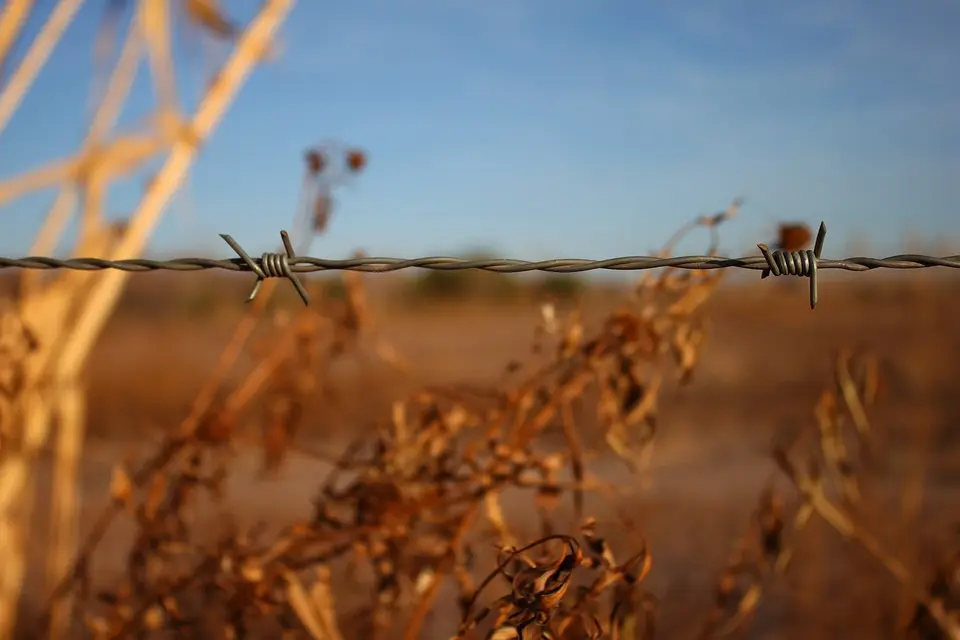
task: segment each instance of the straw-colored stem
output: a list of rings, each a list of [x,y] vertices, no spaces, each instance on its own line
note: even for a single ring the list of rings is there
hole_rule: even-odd
[[[168,146],[169,142],[156,132],[148,134],[129,134],[118,137],[96,148],[83,150],[69,158],[55,161],[37,169],[33,169],[0,181],[0,206],[29,193],[52,187],[62,182],[78,180],[96,164],[99,171],[110,174],[113,179],[128,175]]]
[[[78,490],[79,466],[85,430],[85,404],[82,390],[76,380],[62,381],[58,386],[56,410],[58,429],[54,458],[55,464],[52,487],[52,501],[49,546],[47,558],[47,585],[55,586],[71,565],[75,551],[78,534],[78,514],[82,493]],[[68,637],[71,621],[72,599],[69,594],[51,609],[50,639]]]
[[[84,435],[84,400],[76,379],[57,380],[56,394],[50,399],[57,403],[50,413],[56,415],[57,435],[55,448],[48,544],[46,559],[46,581],[49,589],[53,589],[72,564],[78,533],[79,465]],[[81,246],[96,254],[108,251],[113,240],[109,228],[99,224],[95,215],[93,220],[86,220]],[[74,309],[91,284],[90,274],[81,274],[77,277],[69,276],[57,283],[57,288],[65,291],[58,297],[70,310]],[[70,632],[72,599],[67,596],[51,608],[50,638],[64,638]],[[98,214],[103,204],[104,184],[94,175],[85,191],[84,215]],[[55,342],[48,345],[48,352],[57,353],[59,344]],[[67,332],[59,331],[60,336]]]
[[[77,158],[70,157],[45,164],[41,167],[25,171],[12,177],[0,181],[0,207],[11,201],[15,200],[26,195],[52,186],[69,179],[76,170]]]
[[[0,568],[0,638],[13,638],[26,569],[27,555],[26,538],[32,516],[34,479],[32,464],[37,454],[46,442],[49,425],[49,405],[40,390],[28,389],[19,396],[14,418],[23,421],[22,440],[17,448],[7,452],[0,468]]]
[[[292,0],[276,0],[265,6],[239,43],[233,57],[226,64],[199,107],[191,126],[192,135],[175,143],[166,161],[145,193],[125,234],[112,253],[115,258],[139,254],[169,199],[179,186],[193,159],[197,144],[203,141],[212,131],[286,13],[291,8]],[[81,370],[94,343],[117,300],[126,278],[118,272],[105,274],[95,281],[79,312],[78,321],[64,337],[58,359],[56,377],[62,379],[75,379]],[[69,564],[75,545],[66,546],[66,531],[74,531],[73,510],[65,507],[60,511],[57,525],[61,531],[58,543],[57,560],[53,562],[48,574],[51,585],[55,585]],[[68,599],[57,599],[51,610],[51,638],[65,631],[63,620],[69,620],[70,603]],[[76,473],[74,460],[79,454],[80,442],[76,433],[64,435],[65,442],[77,444],[61,459],[65,469],[62,478],[67,478],[70,472]],[[74,427],[78,432],[81,422],[76,421]]]
[[[202,101],[190,126],[191,136],[175,143],[166,161],[144,194],[124,236],[113,253],[112,259],[130,258],[140,253],[170,198],[182,182],[193,160],[197,146],[209,136],[254,65],[260,58],[283,19],[292,7],[294,0],[272,0],[266,4],[239,41],[233,55],[223,67]],[[81,369],[129,274],[119,271],[102,273],[87,299],[63,352],[60,366],[64,377],[73,377]]]
[[[4,130],[8,122],[27,93],[39,73],[83,3],[83,0],[60,0],[34,40],[30,48],[3,91],[0,95],[0,134]]]
[[[179,110],[177,89],[173,67],[173,58],[171,48],[171,25],[167,0],[141,0],[138,20],[141,31],[147,42],[147,56],[162,119],[166,115],[175,114]]]
[[[36,297],[21,301],[23,317],[34,318],[43,312],[46,321],[37,327],[42,347],[33,357],[32,370],[36,380],[56,379],[56,365],[69,339],[69,321],[75,317],[95,282],[96,275],[84,272],[62,274]],[[117,229],[109,225],[101,224],[89,229],[77,251],[85,255],[105,255],[114,247],[119,238]],[[102,195],[100,186],[94,181],[85,192],[84,206],[97,207]]]
[[[114,125],[130,92],[140,59],[142,41],[138,29],[130,27],[116,66],[111,76],[104,96],[92,121],[88,135],[82,147],[83,151],[89,151]],[[30,255],[47,255],[52,253],[66,226],[76,202],[76,187],[71,182],[62,186],[31,248]],[[25,270],[21,275],[21,296],[28,297],[34,292],[41,275],[39,271]]]
[[[85,190],[87,219],[79,250],[88,250],[95,244],[104,247],[110,239],[95,213],[109,182],[138,165],[164,147],[171,146],[168,158],[147,189],[122,238],[104,253],[115,258],[138,256],[173,193],[177,190],[192,162],[197,146],[209,136],[293,4],[292,0],[268,1],[238,42],[235,51],[211,85],[187,131],[171,141],[169,135],[148,140],[127,136],[101,146],[101,139],[115,122],[131,86],[139,55],[136,31],[144,26],[141,20],[132,28],[108,90],[94,120],[85,148],[76,156],[0,184],[0,202],[61,182],[67,183],[37,243],[40,247],[55,244],[79,194],[75,182],[80,179]],[[20,311],[35,319],[41,347],[31,362],[28,388],[19,399],[19,411],[26,428],[14,450],[7,452],[0,473],[0,628],[0,637],[12,636],[25,570],[25,509],[29,504],[33,464],[46,441],[53,407],[39,395],[40,380],[75,381],[127,278],[117,274],[81,275],[77,286],[66,292],[61,282],[21,300]],[[60,431],[57,450],[50,552],[47,559],[47,578],[53,582],[62,577],[74,554],[76,529],[76,481],[83,437],[83,404],[75,383],[57,393]],[[80,4],[74,0],[62,0],[0,99],[0,125],[5,125]],[[51,633],[56,638],[67,631],[71,603],[62,599],[51,611]],[[78,322],[69,327],[63,319],[75,312]],[[154,73],[163,71],[154,59]]]
[[[77,203],[77,188],[72,184],[65,184],[61,189],[46,216],[44,222],[35,239],[29,255],[50,255],[55,248]],[[43,275],[40,271],[24,270],[20,275],[20,299],[28,299],[36,295],[38,285]]]
[[[91,250],[89,244],[104,244],[106,240],[103,233],[103,212],[108,184],[110,176],[95,169],[87,177],[86,183],[82,185],[84,194],[83,205],[80,212],[80,222],[78,242],[76,250],[85,253]],[[97,250],[109,252],[112,248],[112,242],[110,247],[97,247]],[[76,282],[84,282],[92,279],[80,277],[75,279]]]
[[[4,68],[4,64],[11,50],[18,41],[24,25],[34,5],[34,0],[6,0],[6,4],[0,14],[0,76]]]

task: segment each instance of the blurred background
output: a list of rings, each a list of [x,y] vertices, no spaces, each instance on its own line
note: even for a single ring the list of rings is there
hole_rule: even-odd
[[[217,233],[229,233],[252,255],[276,250],[279,229],[290,229],[298,252],[320,257],[453,255],[470,258],[600,258],[653,254],[687,221],[744,202],[720,230],[720,255],[757,255],[757,242],[805,250],[822,219],[829,226],[823,257],[960,254],[960,82],[960,4],[940,0],[917,5],[853,1],[676,3],[474,0],[297,2],[211,134],[198,145],[194,163],[139,248],[150,257],[232,257]],[[681,630],[687,606],[707,607],[711,570],[693,580],[691,565],[719,568],[770,469],[768,451],[781,434],[809,422],[838,350],[855,347],[878,355],[885,380],[881,421],[899,444],[929,453],[927,541],[944,537],[956,493],[960,376],[957,277],[943,268],[911,271],[821,272],[819,308],[809,310],[806,281],[730,270],[703,308],[705,341],[690,387],[667,383],[660,402],[659,490],[642,509],[664,515],[647,532],[667,561],[655,581],[668,604],[666,621]],[[576,310],[589,334],[626,301],[638,274],[594,272],[583,275],[454,273],[409,270],[391,274],[303,276],[326,325],[355,336],[324,365],[325,390],[306,397],[298,437],[333,451],[349,436],[389,418],[392,402],[425,385],[506,388],[508,363],[528,357],[548,302],[560,316]],[[132,1],[84,1],[22,100],[0,129],[0,256],[29,255],[63,183],[88,198],[92,152],[83,144],[131,24],[142,19],[148,51],[154,26],[170,24],[168,84],[161,64],[145,63],[116,119],[116,141],[148,130],[163,138],[168,113],[192,114],[233,54],[242,30],[268,6],[246,0],[183,0],[159,18]],[[83,364],[87,447],[80,465],[81,529],[90,525],[117,457],[148,448],[182,421],[245,313],[252,275],[213,272],[135,274],[127,280]],[[163,164],[136,146],[109,149],[118,168],[97,200],[97,228],[123,236]],[[239,472],[245,518],[300,518],[316,471],[302,464],[264,485]],[[301,305],[290,285],[280,282],[258,331],[223,384],[245,380]],[[59,3],[37,1],[0,62],[0,91],[10,89],[20,63]],[[834,637],[850,629],[855,596],[841,607],[803,609],[790,624],[809,625],[795,637]],[[94,235],[77,214],[43,253],[88,255]],[[703,254],[711,237],[698,230],[671,249],[676,254]],[[797,580],[824,595],[843,575],[829,572]],[[12,299],[24,292],[19,273],[4,268],[0,285]],[[256,397],[248,425],[255,430],[265,399]],[[719,538],[705,542],[694,534],[712,523]],[[864,638],[889,625],[879,612]],[[596,418],[584,414],[582,428],[594,430]],[[49,316],[81,313],[65,306]]]

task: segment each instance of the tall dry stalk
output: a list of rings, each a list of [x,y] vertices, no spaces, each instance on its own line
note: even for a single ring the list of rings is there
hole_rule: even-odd
[[[37,35],[23,59],[6,84],[0,96],[0,134],[3,131],[47,61],[82,5],[84,0],[60,0]],[[17,2],[10,6],[9,11],[17,11]],[[10,34],[20,31],[11,25]],[[21,20],[25,19],[27,13],[23,13]],[[9,20],[13,23],[16,15]],[[0,55],[7,52],[0,50]],[[7,45],[13,44],[11,40]]]
[[[192,118],[183,120],[176,115],[168,0],[141,0],[105,95],[95,115],[83,147],[75,157],[0,182],[0,204],[37,189],[63,184],[34,247],[54,247],[78,201],[82,202],[81,234],[73,253],[100,255],[118,259],[139,256],[169,200],[183,181],[199,145],[211,134],[254,65],[258,62],[293,4],[293,0],[268,0],[237,39],[234,50],[208,88]],[[0,637],[12,636],[26,568],[24,537],[29,525],[33,488],[33,465],[47,441],[51,423],[57,424],[50,543],[47,559],[47,581],[52,585],[62,578],[75,555],[77,504],[76,484],[84,434],[84,407],[80,376],[88,356],[126,281],[126,274],[67,274],[40,287],[36,275],[27,275],[17,311],[38,347],[21,358],[23,377],[11,410],[3,414],[5,443],[0,469],[0,566],[5,567],[0,578]],[[60,0],[0,96],[0,131],[11,117],[80,6],[80,0]],[[124,106],[144,49],[159,93],[161,113],[148,134],[109,134]],[[138,171],[146,160],[165,151],[166,160],[145,190],[136,210],[122,227],[103,222],[101,208],[108,189],[119,178]],[[67,597],[51,609],[50,637],[61,637],[69,630],[71,606]],[[12,5],[0,17],[5,48],[16,35]]]
[[[7,0],[0,15],[0,84],[6,75],[6,63],[11,50],[19,41],[23,27],[34,6],[34,0]]]

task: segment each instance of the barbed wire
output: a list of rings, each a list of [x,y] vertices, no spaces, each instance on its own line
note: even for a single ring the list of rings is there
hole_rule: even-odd
[[[616,271],[635,271],[665,268],[692,270],[708,270],[732,268],[763,271],[761,277],[790,275],[809,278],[811,309],[817,305],[817,270],[834,269],[858,272],[880,269],[922,269],[936,267],[960,269],[960,255],[940,257],[920,254],[902,254],[882,258],[868,257],[852,257],[841,259],[824,259],[820,257],[827,228],[821,223],[814,249],[798,251],[770,250],[766,245],[758,244],[762,256],[730,257],[689,255],[672,257],[628,256],[597,260],[560,258],[536,261],[496,258],[470,260],[456,257],[434,256],[409,259],[382,257],[364,257],[345,259],[326,259],[295,255],[287,231],[280,231],[286,253],[268,252],[252,259],[230,235],[221,234],[221,238],[238,254],[238,258],[216,259],[194,257],[157,260],[139,258],[116,260],[97,258],[76,258],[62,259],[47,257],[0,258],[0,269],[76,270],[82,271],[118,270],[127,272],[220,270],[255,273],[257,282],[248,300],[254,300],[264,279],[278,277],[289,279],[306,305],[310,299],[296,276],[300,273],[346,270],[370,273],[383,273],[415,268],[442,271],[477,270],[510,274],[529,272],[576,273],[599,270]]]

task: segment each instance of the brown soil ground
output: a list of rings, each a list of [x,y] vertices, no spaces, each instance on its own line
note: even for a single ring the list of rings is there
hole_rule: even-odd
[[[813,403],[828,380],[832,355],[840,347],[864,345],[883,359],[887,390],[873,421],[884,437],[885,459],[878,465],[868,491],[870,508],[863,518],[925,578],[938,551],[950,542],[951,525],[960,519],[960,327],[957,280],[937,281],[919,274],[896,280],[868,273],[855,280],[823,277],[818,310],[807,309],[805,288],[763,283],[723,289],[709,305],[710,336],[690,387],[668,390],[664,398],[652,486],[626,505],[647,536],[655,557],[649,587],[661,602],[661,638],[693,638],[711,609],[711,588],[744,529],[763,484],[775,472],[768,453],[774,440],[810,421]],[[376,311],[381,332],[416,367],[406,378],[369,359],[351,357],[338,366],[334,376],[335,400],[316,398],[300,434],[304,440],[335,453],[347,435],[389,417],[390,402],[421,383],[489,385],[503,382],[504,364],[527,354],[537,317],[535,304],[464,304],[403,308],[383,302]],[[90,431],[82,472],[83,532],[104,503],[112,463],[132,448],[146,454],[164,431],[178,423],[231,332],[231,315],[198,323],[167,315],[152,318],[120,312],[104,335],[89,368]],[[864,552],[818,522],[803,536],[794,568],[771,588],[746,638],[898,638],[911,609],[897,584]],[[278,479],[260,481],[254,451],[242,451],[233,469],[226,506],[239,520],[288,524],[308,515],[316,479],[323,476],[325,463],[293,456]],[[905,520],[900,507],[901,487],[923,455],[925,498],[921,521]],[[106,582],[123,566],[122,545],[129,540],[130,528],[123,524],[111,533],[97,561],[99,579]],[[432,618],[428,638],[446,638],[454,631],[455,619],[441,611]],[[614,302],[597,294],[584,306],[588,325],[597,322]],[[601,465],[607,477],[626,484],[636,481],[613,461]],[[43,553],[44,524],[41,517],[31,538],[37,561]],[[511,509],[532,536],[535,525],[518,502]],[[596,504],[593,512],[601,519],[613,517],[610,507]],[[610,531],[615,547],[628,548],[631,540]],[[31,601],[36,603],[38,576],[32,576]],[[592,426],[586,418],[581,429],[591,433]]]

